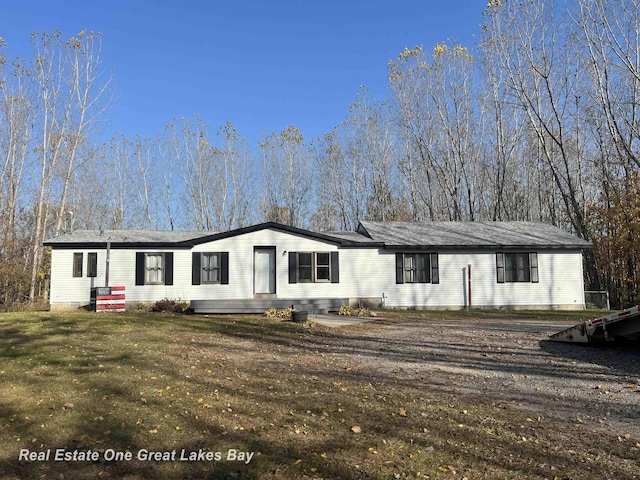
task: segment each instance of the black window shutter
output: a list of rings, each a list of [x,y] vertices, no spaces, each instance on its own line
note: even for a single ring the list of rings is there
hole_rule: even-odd
[[[145,275],[145,256],[144,252],[136,252],[135,278],[135,285],[144,285]]]
[[[74,253],[73,256],[73,277],[82,277],[83,257],[83,253]]]
[[[192,252],[192,285],[201,285],[201,252]]]
[[[331,283],[339,283],[339,254],[338,250],[330,253],[331,273]]]
[[[496,255],[497,280],[498,283],[503,283],[505,282],[504,259],[504,253],[498,252]]]
[[[221,268],[221,284],[229,284],[229,252],[221,252],[220,256]]]
[[[396,284],[400,284],[404,283],[403,266],[403,254],[401,253],[396,253]]]
[[[297,256],[296,252],[289,252],[289,284],[293,284],[297,283]]]
[[[96,277],[97,275],[97,252],[90,252],[92,253],[88,253],[88,257],[87,274],[88,277]]]
[[[431,283],[435,284],[439,284],[439,271],[438,254],[433,252],[430,256],[431,270]]]
[[[173,252],[168,252],[164,254],[165,266],[165,274],[164,285],[173,285]]]
[[[538,262],[537,253],[535,252],[531,252],[530,255],[531,280],[532,283],[538,283],[539,281],[538,266]]]

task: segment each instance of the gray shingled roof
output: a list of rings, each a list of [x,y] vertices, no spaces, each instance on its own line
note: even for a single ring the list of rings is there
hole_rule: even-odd
[[[357,232],[351,231],[330,231],[328,232],[323,232],[325,235],[337,238],[343,240],[360,243],[369,243],[373,244],[378,242]]]
[[[106,230],[102,231],[94,230],[78,230],[71,233],[66,233],[57,237],[52,238],[45,241],[45,245],[51,245],[73,243],[104,243],[108,242],[117,243],[138,243],[151,244],[156,243],[161,244],[182,242],[191,240],[213,234],[213,232],[160,231],[136,230]]]
[[[459,248],[469,247],[473,248],[488,247],[537,247],[560,248],[588,248],[593,247],[591,243],[554,226],[542,223],[513,221],[508,222],[383,222],[361,221],[359,231],[376,241],[384,243],[387,247],[392,246],[402,247],[411,246]]]
[[[282,226],[277,227],[297,234],[324,239],[334,239],[343,246],[384,246],[394,248],[410,247],[415,248],[486,248],[507,247],[588,248],[592,247],[591,243],[551,225],[540,223],[524,222],[381,222],[362,221],[357,232],[328,232],[323,234]],[[201,242],[234,235],[260,228],[271,228],[272,224],[262,224],[222,233],[206,232],[124,230],[79,230],[46,240],[44,244],[51,247],[68,248],[75,246],[99,246],[111,242],[112,246],[125,248],[133,246],[174,246],[187,248]]]

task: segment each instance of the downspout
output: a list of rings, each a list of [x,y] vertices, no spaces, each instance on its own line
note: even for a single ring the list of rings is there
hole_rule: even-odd
[[[468,298],[468,305],[467,307],[469,311],[472,307],[472,292],[471,273],[471,264],[467,264],[467,278]]]
[[[110,251],[111,245],[110,241],[107,241],[106,248],[106,261],[105,282],[105,287],[109,287],[109,277],[110,257]]]

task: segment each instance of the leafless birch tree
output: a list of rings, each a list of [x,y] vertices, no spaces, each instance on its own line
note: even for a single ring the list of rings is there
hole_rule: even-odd
[[[88,130],[104,110],[107,91],[111,80],[101,73],[100,34],[82,32],[66,41],[58,31],[52,34],[31,34],[36,56],[31,68],[37,90],[35,101],[37,115],[35,124],[39,135],[36,148],[39,170],[39,184],[37,188],[34,228],[30,300],[36,297],[37,281],[42,259],[42,243],[51,221],[54,226],[51,232],[57,233],[61,232],[69,192],[70,180],[79,159],[80,146],[86,141]],[[53,201],[55,208],[50,209]]]
[[[460,45],[450,46],[444,43],[436,45],[430,59],[422,47],[403,51],[396,60],[390,63],[390,84],[396,98],[398,120],[404,140],[405,151],[401,165],[409,188],[411,203],[421,211],[416,217],[443,218],[454,220],[475,219],[478,209],[476,190],[481,189],[479,169],[477,94],[473,84],[474,63],[473,58],[466,48]],[[422,205],[415,205],[419,195]]]
[[[304,141],[303,134],[295,127],[289,126],[279,134],[275,132],[265,137],[258,145],[263,169],[264,195],[262,200],[263,220],[273,221],[296,227],[301,227],[305,226],[310,207],[310,192],[313,182],[313,171],[310,150]]]
[[[253,159],[245,142],[231,123],[226,123],[217,134],[220,146],[213,144],[209,138],[208,126],[199,118],[193,123],[186,119],[175,121],[167,127],[167,131],[173,150],[173,160],[179,167],[181,183],[185,190],[188,224],[198,230],[217,231],[224,231],[246,225],[252,217],[252,209],[254,194],[254,172]]]

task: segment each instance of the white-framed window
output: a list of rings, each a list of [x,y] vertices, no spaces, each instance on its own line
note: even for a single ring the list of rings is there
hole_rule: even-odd
[[[221,283],[221,254],[218,252],[214,253],[201,253],[201,284],[214,284]]]
[[[430,269],[429,254],[409,253],[411,254],[404,254],[404,283],[430,283]]]
[[[396,283],[400,284],[407,283],[428,283],[439,284],[439,270],[438,253],[433,253],[409,252],[405,253],[401,252],[396,252]]]
[[[165,261],[164,253],[145,253],[145,284],[164,284]]]
[[[135,285],[173,285],[173,252],[162,252],[153,251],[149,252],[135,252]]]
[[[207,285],[218,284],[225,285],[229,284],[229,252],[192,252],[192,285]]]
[[[289,283],[339,283],[339,256],[337,251],[331,252],[289,252]]]
[[[538,261],[536,252],[498,252],[496,255],[496,261],[497,283],[538,283],[539,279],[538,272]]]

